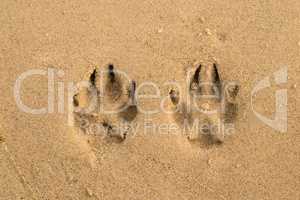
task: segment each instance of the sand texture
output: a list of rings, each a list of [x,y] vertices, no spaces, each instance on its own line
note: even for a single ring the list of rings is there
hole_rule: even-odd
[[[0,0],[0,103],[0,200],[52,200],[56,199],[77,200],[87,199],[96,200],[146,200],[155,199],[202,200],[300,199],[300,118],[299,114],[300,50],[300,0],[251,0],[247,1],[225,0],[120,0],[116,1],[100,0],[78,0],[74,1],[56,0]],[[131,119],[137,131],[117,142],[86,133],[78,125],[70,126],[69,101],[68,83],[87,80],[95,67],[102,69],[112,62],[116,68],[123,71],[140,85],[148,80],[158,86],[162,97],[168,97],[170,88],[164,84],[169,81],[175,81],[184,86],[188,70],[193,70],[201,63],[204,67],[217,63],[221,80],[238,82],[239,90],[236,100],[238,107],[234,123],[234,133],[226,137],[221,145],[192,143],[178,131],[159,130],[155,127],[145,129],[145,121],[155,125],[175,123],[175,118],[162,112],[147,115],[139,113]],[[32,114],[24,112],[17,106],[14,95],[14,85],[21,74],[33,69],[40,70],[55,69],[55,75],[53,112],[45,114]],[[36,75],[22,81],[21,96],[23,103],[31,107],[40,108],[47,106],[48,86],[47,76]],[[282,133],[267,125],[259,119],[253,110],[269,118],[274,118],[276,105],[275,92],[280,89],[287,89],[287,131]],[[258,92],[251,103],[251,93],[259,81],[268,76],[272,86]],[[137,103],[145,109],[159,108],[159,99],[142,99]],[[287,68],[287,82],[277,86],[276,71]],[[58,87],[64,85],[64,103],[58,104]],[[145,88],[140,93],[153,94],[152,88]],[[95,121],[104,120],[96,115]],[[84,104],[85,95],[79,103]],[[121,120],[119,115],[114,120]]]

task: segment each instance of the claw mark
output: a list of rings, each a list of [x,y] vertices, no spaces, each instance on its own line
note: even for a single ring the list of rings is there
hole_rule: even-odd
[[[178,94],[179,96],[178,92],[177,92],[173,89],[171,89],[169,93],[170,98],[173,104],[176,105],[179,103],[179,99],[180,101]]]
[[[135,104],[135,100],[136,88],[136,83],[137,82],[133,81],[131,82],[131,86],[129,90],[129,97],[131,100],[131,104]]]
[[[108,67],[108,80],[106,84],[106,93],[107,91],[109,98],[110,96],[112,100],[116,101],[121,97],[123,93],[122,88],[122,83],[120,79],[116,73],[115,72],[114,66],[113,64],[109,64]]]
[[[201,88],[199,87],[200,81],[200,74],[202,66],[201,63],[198,68],[196,70],[192,79],[190,86],[190,90],[199,90],[199,92],[201,92],[200,90]]]
[[[217,66],[214,62],[213,67],[212,82],[213,82],[212,93],[220,99],[221,97],[222,89],[220,77],[218,71]]]
[[[96,80],[97,72],[95,68],[94,70],[91,74],[89,79],[90,83],[94,86],[96,85]]]
[[[75,94],[73,97],[73,105],[74,107],[78,107],[79,106],[78,95],[79,94]]]
[[[216,84],[220,85],[220,77],[218,71],[217,66],[214,62],[213,66],[214,70],[213,75],[213,82]]]
[[[109,74],[109,78],[112,84],[115,80],[114,66],[111,64],[109,64],[108,68]]]
[[[202,67],[201,63],[198,68],[196,70],[193,78],[193,82],[195,82],[195,83],[199,84],[200,80],[200,72]]]

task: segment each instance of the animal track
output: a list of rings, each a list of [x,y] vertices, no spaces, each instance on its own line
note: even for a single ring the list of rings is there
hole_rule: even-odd
[[[233,124],[237,111],[236,97],[240,87],[235,83],[224,83],[220,78],[216,64],[213,65],[204,67],[201,65],[191,72],[192,76],[188,76],[188,87],[182,91],[171,89],[169,93],[171,105],[173,112],[172,116],[175,121],[184,128],[194,128],[195,123],[197,124],[196,129],[188,130],[187,138],[192,142],[197,141],[201,141],[206,145],[223,143],[226,133],[226,124]],[[114,142],[121,142],[125,140],[127,135],[130,130],[132,122],[137,118],[138,110],[136,100],[136,81],[124,81],[124,77],[119,74],[111,63],[105,70],[100,71],[96,69],[91,73],[87,84],[82,87],[78,88],[78,93],[74,95],[73,99],[75,122],[86,134],[100,134],[107,140]]]
[[[194,128],[196,122],[196,129],[188,130],[187,137],[191,142],[196,141],[200,141],[206,145],[215,144],[221,144],[223,141],[226,134],[226,124],[233,123],[237,112],[237,104],[235,100],[239,90],[237,83],[223,83],[220,78],[216,64],[204,67],[201,65],[192,71],[192,76],[188,78],[188,86],[180,95],[180,92],[174,89],[170,90],[169,95],[173,112],[173,119],[186,130],[187,127]]]
[[[130,130],[131,124],[136,117],[138,112],[135,99],[136,85],[135,81],[129,81],[124,79],[117,71],[111,63],[105,70],[100,71],[96,69],[91,73],[87,85],[78,89],[78,93],[74,95],[73,99],[75,122],[86,134],[99,134],[109,141],[116,142],[121,142],[125,140],[129,130]]]

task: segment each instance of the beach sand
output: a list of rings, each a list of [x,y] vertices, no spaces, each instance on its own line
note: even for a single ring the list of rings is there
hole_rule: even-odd
[[[68,1],[48,0],[42,1],[2,0],[0,4],[0,39],[1,43],[0,62],[0,114],[0,199],[6,200],[25,199],[74,199],[96,199],[101,200],[132,199],[237,199],[300,199],[300,145],[299,107],[300,37],[300,0],[268,1],[174,0],[128,1],[86,0]],[[162,97],[167,96],[169,88],[164,84],[169,81],[184,82],[187,70],[201,63],[205,65],[214,62],[218,63],[221,78],[228,81],[238,81],[240,88],[238,96],[238,114],[234,124],[234,134],[227,137],[222,145],[205,147],[192,145],[179,134],[153,128],[144,128],[145,123],[150,122],[155,125],[172,123],[172,119],[162,112],[150,115],[139,114],[135,122],[139,124],[135,137],[128,137],[123,143],[108,143],[96,136],[84,135],[75,127],[68,126],[68,83],[83,81],[94,67],[102,67],[111,62],[140,84],[147,81],[158,85]],[[15,83],[22,73],[35,69],[46,73],[49,68],[60,72],[55,74],[55,84],[54,111],[46,114],[32,114],[22,111],[15,102],[14,91]],[[22,103],[38,109],[47,106],[48,83],[46,75],[36,75],[24,80],[21,87]],[[271,119],[275,116],[275,92],[280,89],[287,89],[287,131],[283,133],[267,125],[257,117],[253,110]],[[272,87],[257,92],[251,105],[252,90],[264,77],[269,77]],[[281,69],[287,69],[288,81],[277,86],[273,75]],[[143,99],[139,104],[146,109],[159,108],[159,101],[155,99]],[[58,86],[64,85],[64,111],[58,112]]]

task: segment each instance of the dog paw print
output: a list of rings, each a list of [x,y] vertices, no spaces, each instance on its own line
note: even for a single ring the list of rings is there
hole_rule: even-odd
[[[195,69],[189,72],[188,75],[187,87],[182,91],[178,91],[178,89],[171,89],[169,92],[173,118],[184,130],[189,141],[192,142],[199,141],[205,145],[218,144],[223,143],[226,134],[229,134],[226,125],[233,123],[237,113],[237,107],[236,99],[239,89],[238,84],[231,82],[226,83],[220,79],[217,64],[205,66],[200,65]]]
[[[127,80],[115,69],[114,65],[110,64],[103,70],[96,69],[91,73],[87,82],[78,88],[78,92],[74,95],[73,99],[75,124],[81,128],[86,134],[100,135],[108,141],[117,142],[123,142],[131,129],[131,125],[137,115],[137,107],[135,98],[136,86],[136,82]]]

